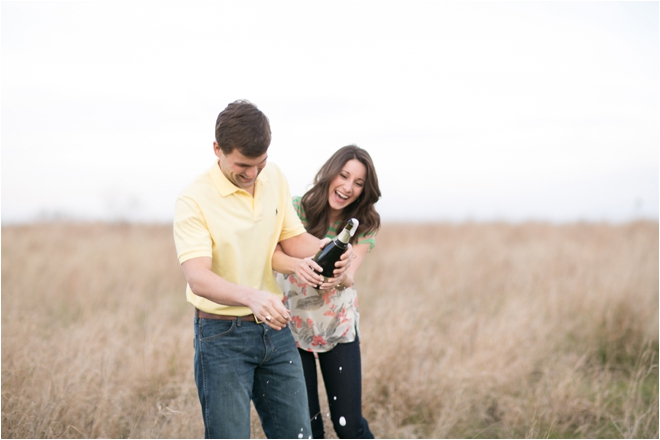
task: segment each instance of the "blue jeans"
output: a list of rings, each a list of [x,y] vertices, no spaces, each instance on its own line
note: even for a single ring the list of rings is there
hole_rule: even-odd
[[[280,331],[276,331],[263,324],[238,320],[232,321],[203,319],[195,317],[195,377],[205,425],[205,438],[250,438],[250,401],[252,400],[259,415],[264,432],[268,438],[311,438],[310,420],[302,365],[294,340],[288,327]]]

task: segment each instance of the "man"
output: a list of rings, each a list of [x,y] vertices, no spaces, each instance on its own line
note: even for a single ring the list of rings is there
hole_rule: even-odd
[[[183,190],[176,202],[174,225],[174,236],[177,252],[187,283],[187,299],[195,308],[195,377],[204,420],[206,438],[250,438],[250,399],[254,402],[265,433],[269,438],[309,438],[311,433],[304,378],[300,358],[288,325],[290,316],[282,301],[282,293],[274,278],[271,261],[275,247],[279,244],[286,254],[305,260],[314,269],[321,270],[309,257],[319,249],[321,241],[306,232],[293,208],[287,181],[276,165],[267,163],[271,134],[268,118],[249,101],[235,101],[219,114],[216,124],[216,140],[213,145],[218,162]],[[345,271],[353,255],[350,247],[338,265],[337,276]],[[324,282],[319,274],[313,282]]]

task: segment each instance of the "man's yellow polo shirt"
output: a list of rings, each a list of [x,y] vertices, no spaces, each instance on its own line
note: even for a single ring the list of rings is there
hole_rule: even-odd
[[[272,292],[282,298],[282,292],[275,280],[272,269],[272,256],[278,242],[302,234],[305,230],[292,205],[288,183],[281,171],[276,165],[269,162],[259,175],[255,183],[254,196],[230,183],[216,162],[209,170],[196,179],[182,191],[176,202],[174,221],[174,237],[179,263],[198,257],[212,257],[212,271],[230,282]],[[252,313],[248,307],[227,306],[218,304],[194,294],[188,285],[186,292],[188,302],[204,312],[226,315],[242,316]]]

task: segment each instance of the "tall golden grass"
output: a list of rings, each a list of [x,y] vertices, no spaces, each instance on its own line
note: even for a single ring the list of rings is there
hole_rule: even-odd
[[[356,278],[360,298],[363,375],[363,411],[377,437],[398,438],[658,438],[658,222],[637,222],[621,225],[595,224],[386,224]],[[203,436],[203,426],[193,378],[192,309],[185,301],[183,276],[175,256],[170,225],[88,224],[45,224],[2,227],[2,438],[194,438]],[[252,437],[264,437],[253,409]],[[325,431],[335,435],[328,420]]]

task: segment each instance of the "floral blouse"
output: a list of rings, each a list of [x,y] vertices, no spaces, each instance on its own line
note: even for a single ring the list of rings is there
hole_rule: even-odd
[[[302,349],[314,352],[325,352],[330,350],[340,343],[346,343],[354,341],[359,327],[359,314],[357,293],[353,286],[344,290],[333,290],[322,292],[299,281],[294,274],[288,275],[276,273],[276,279],[284,294],[284,303],[291,312],[292,318],[290,325],[297,346]],[[358,235],[356,244],[370,244],[369,252],[375,246],[375,233]],[[301,204],[301,197],[293,197],[294,207],[303,224],[308,225]],[[338,234],[337,230],[343,226],[338,222],[330,227],[326,237],[333,238]]]

